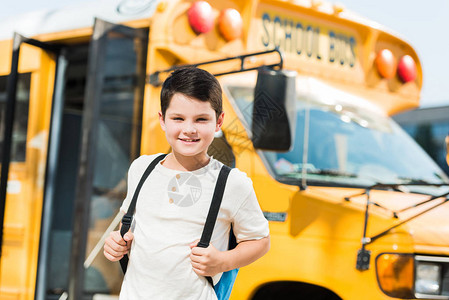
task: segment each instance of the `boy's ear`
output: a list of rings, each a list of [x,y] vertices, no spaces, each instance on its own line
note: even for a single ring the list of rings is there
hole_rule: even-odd
[[[164,116],[163,116],[161,111],[158,112],[159,117],[160,125],[163,131],[165,131],[165,123]]]
[[[223,124],[224,120],[224,112],[222,112],[219,117],[218,117],[215,131],[218,132]]]

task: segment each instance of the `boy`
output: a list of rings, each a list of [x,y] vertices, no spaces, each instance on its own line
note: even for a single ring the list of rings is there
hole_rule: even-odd
[[[207,150],[223,123],[224,113],[222,109],[222,91],[219,83],[214,76],[203,70],[195,68],[185,68],[174,71],[164,82],[161,93],[161,110],[159,114],[160,124],[172,149],[165,159],[158,164],[147,179],[140,192],[133,221],[132,229],[122,239],[118,230],[114,232],[105,241],[104,254],[110,261],[118,261],[130,250],[130,258],[120,294],[120,299],[193,299],[216,299],[215,291],[204,276],[212,276],[215,285],[223,272],[248,265],[264,255],[270,249],[268,224],[259,207],[250,179],[242,172],[234,168],[229,175],[209,248],[197,247],[209,209],[221,163],[207,155]],[[142,155],[131,164],[128,174],[128,193],[120,210],[126,212],[135,189],[145,169],[158,155]],[[237,247],[232,250],[227,250],[230,227],[231,223],[238,243]]]

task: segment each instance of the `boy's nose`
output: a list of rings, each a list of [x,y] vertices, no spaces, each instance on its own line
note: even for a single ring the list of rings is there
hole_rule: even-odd
[[[183,129],[184,133],[189,134],[197,133],[196,132],[196,128],[193,123],[192,125],[190,122],[190,124],[186,124],[186,125]]]

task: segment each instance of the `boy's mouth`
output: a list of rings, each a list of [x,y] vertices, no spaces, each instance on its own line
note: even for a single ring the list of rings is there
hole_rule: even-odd
[[[184,142],[197,142],[201,139],[188,139],[180,138],[178,139]]]

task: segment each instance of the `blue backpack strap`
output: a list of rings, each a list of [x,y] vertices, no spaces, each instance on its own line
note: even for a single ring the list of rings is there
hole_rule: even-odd
[[[122,224],[120,231],[121,236],[123,238],[125,234],[129,231],[133,218],[134,213],[136,206],[138,196],[143,185],[145,181],[158,163],[165,158],[167,154],[162,154],[155,158],[149,165],[143,174],[137,186],[127,212],[123,217],[121,222]],[[124,274],[126,273],[126,271],[129,259],[126,253],[120,261],[120,265]]]
[[[197,246],[199,247],[206,248],[209,246],[213,231],[216,221],[222,200],[227,179],[230,172],[231,168],[225,165],[223,165],[220,171],[216,184],[214,191],[213,196],[201,238]],[[208,276],[205,277],[211,285],[214,286],[213,283],[212,278]]]

